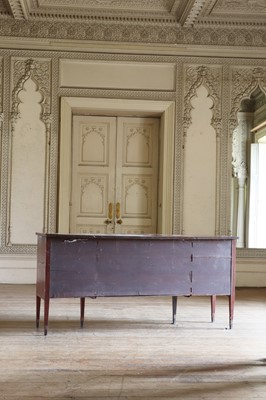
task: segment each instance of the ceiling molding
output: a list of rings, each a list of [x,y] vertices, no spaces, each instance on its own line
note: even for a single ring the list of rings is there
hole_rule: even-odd
[[[29,16],[27,11],[26,9],[26,5],[24,1],[16,0],[8,0],[8,2],[12,15],[15,19],[22,20],[28,19]]]
[[[243,24],[257,24],[266,26],[266,11],[265,0],[133,0],[30,0],[0,0],[0,19],[6,18],[18,20],[41,21],[50,21],[55,20],[75,23],[104,20],[111,23],[116,20],[128,24],[138,22],[145,24],[148,23],[161,23],[177,25],[181,25],[185,27],[192,27],[196,24],[216,23],[217,25],[226,26],[229,24],[243,26]]]
[[[194,46],[257,48],[266,48],[266,7],[262,7],[266,0],[121,0],[0,0],[0,39],[10,38],[17,39],[17,47],[21,41],[30,39],[37,40],[79,41],[90,42],[136,44],[190,46]]]
[[[192,27],[200,13],[201,10],[206,0],[189,0],[183,5],[185,6],[182,10],[181,15],[179,19],[179,24],[180,22],[181,26],[188,27]]]

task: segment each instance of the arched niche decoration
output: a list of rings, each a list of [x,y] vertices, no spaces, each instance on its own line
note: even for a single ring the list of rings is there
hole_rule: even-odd
[[[212,110],[211,126],[214,128],[216,135],[216,185],[215,224],[215,234],[224,234],[221,227],[221,223],[223,216],[220,210],[222,208],[221,203],[224,201],[220,198],[221,186],[221,137],[222,113],[221,103],[222,91],[222,65],[185,65],[185,80],[184,95],[183,118],[183,159],[187,138],[187,133],[192,121],[192,117],[191,113],[193,108],[191,100],[196,96],[198,88],[203,85],[208,92],[208,95],[211,99],[213,103]],[[183,172],[183,185],[184,183],[184,170]]]
[[[51,112],[50,95],[50,78],[51,74],[50,69],[50,61],[44,61],[29,59],[24,60],[18,59],[13,60],[13,81],[11,111],[11,121],[12,127],[15,122],[20,116],[19,109],[19,105],[21,101],[19,98],[19,93],[23,90],[25,82],[29,79],[32,79],[36,85],[37,89],[40,93],[42,95],[42,99],[40,103],[42,110],[40,117],[40,120],[45,124],[46,128],[50,133],[50,116]]]
[[[13,153],[14,136],[16,132],[16,124],[21,117],[20,110],[20,105],[22,101],[19,94],[25,89],[25,84],[31,79],[36,86],[36,91],[41,95],[39,120],[44,124],[45,138],[44,150],[45,157],[44,178],[44,196],[43,219],[43,230],[45,233],[48,229],[49,211],[49,187],[50,165],[50,147],[51,125],[51,61],[46,59],[37,59],[15,58],[11,58],[11,95],[10,116],[9,120],[10,124],[10,132],[8,140],[8,149],[7,182],[8,190],[7,188],[6,213],[6,223],[3,228],[4,246],[10,252],[19,252],[28,253],[32,252],[32,243],[26,244],[13,244],[11,238],[11,210],[10,205],[12,193],[12,171],[14,154]]]
[[[208,92],[213,102],[213,114],[211,123],[216,132],[218,136],[220,135],[221,125],[221,88],[222,70],[220,66],[200,66],[190,65],[186,66],[185,81],[186,82],[185,86],[184,105],[183,122],[184,136],[186,136],[187,131],[191,123],[191,112],[192,108],[191,99],[196,96],[196,92],[198,88],[202,85],[204,85]]]
[[[250,132],[253,126],[253,113],[248,111],[241,113],[243,104],[248,104],[256,92],[261,92],[266,94],[266,68],[260,67],[253,68],[247,67],[234,67],[231,70],[230,82],[231,80],[231,90],[230,97],[231,99],[229,121],[229,136],[232,147],[232,175],[237,181],[237,215],[232,216],[236,221],[235,223],[237,232],[236,233],[239,237],[238,241],[239,253],[244,256],[256,256],[262,253],[266,255],[266,250],[245,249],[246,245],[246,222],[247,206],[245,197],[248,174],[248,157],[249,151],[248,147],[251,142]],[[242,130],[237,128],[243,126]]]
[[[231,136],[232,138],[233,131],[237,126],[237,114],[240,109],[241,102],[246,99],[250,99],[253,92],[258,88],[266,94],[266,68],[260,67],[255,68],[245,67],[239,67],[237,68],[232,68],[231,73],[230,82],[231,80],[231,91],[230,95],[231,101],[230,108],[229,127]]]
[[[2,145],[2,139],[3,121],[3,71],[3,63],[1,58],[0,61],[0,161],[1,163]],[[1,173],[0,175],[0,183],[1,181]],[[0,172],[1,170],[1,165],[0,167]]]

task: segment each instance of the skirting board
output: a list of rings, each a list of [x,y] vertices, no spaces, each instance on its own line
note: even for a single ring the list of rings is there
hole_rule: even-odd
[[[0,284],[34,284],[36,281],[36,256],[26,255],[0,255]],[[236,287],[266,287],[266,263],[265,259],[261,259],[239,258],[237,262]]]

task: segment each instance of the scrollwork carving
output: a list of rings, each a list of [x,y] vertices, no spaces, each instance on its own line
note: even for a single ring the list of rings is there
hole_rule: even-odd
[[[42,110],[40,118],[44,123],[46,127],[50,126],[51,121],[50,88],[50,61],[44,61],[29,59],[24,60],[18,59],[13,60],[13,85],[12,96],[11,121],[13,126],[15,122],[20,116],[19,109],[19,105],[21,102],[19,98],[19,93],[23,88],[26,81],[31,78],[36,84],[38,89],[42,96],[41,106]]]
[[[45,21],[38,21],[2,20],[0,28],[0,36],[31,38],[86,40],[97,40],[101,41],[107,39],[114,42],[128,42],[178,44],[233,46],[248,46],[265,47],[266,43],[266,32],[264,27],[248,27],[241,29],[237,29],[231,26],[222,27],[214,22],[206,26],[202,23],[193,27],[181,27],[175,20],[147,18],[118,17],[102,16],[100,19],[92,16],[86,16],[86,21],[73,23],[69,22],[69,18],[54,18],[57,20]]]
[[[221,124],[221,76],[222,71],[221,67],[212,67],[203,65],[201,66],[186,66],[185,77],[185,89],[184,110],[183,119],[184,135],[186,135],[187,130],[191,123],[191,111],[192,109],[191,100],[196,94],[197,89],[203,84],[207,89],[211,98],[212,98],[214,104],[212,109],[213,113],[212,120],[211,122],[218,136],[220,136]]]
[[[266,68],[264,67],[248,68],[250,67],[239,67],[237,68],[232,68],[231,73],[231,101],[230,122],[230,126],[232,130],[237,124],[237,111],[239,110],[241,101],[250,97],[252,93],[255,89],[259,87],[262,91],[266,92]]]

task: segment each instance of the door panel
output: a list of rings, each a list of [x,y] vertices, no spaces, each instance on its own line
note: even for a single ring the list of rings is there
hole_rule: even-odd
[[[76,116],[73,120],[73,132],[72,179],[71,212],[70,213],[70,233],[113,233],[113,227],[105,222],[108,218],[109,210],[108,205],[113,202],[114,192],[114,177],[116,149],[116,119],[107,117]]]
[[[73,121],[73,151],[72,184],[70,233],[155,233],[157,229],[157,191],[158,169],[158,148],[159,120],[149,118],[129,118],[74,116]]]
[[[157,192],[158,170],[158,146],[159,124],[158,119],[146,118],[118,118],[118,131],[117,133],[119,146],[117,148],[116,188],[116,201],[121,204],[121,216],[122,224],[116,227],[116,233],[156,233],[157,229]]]

